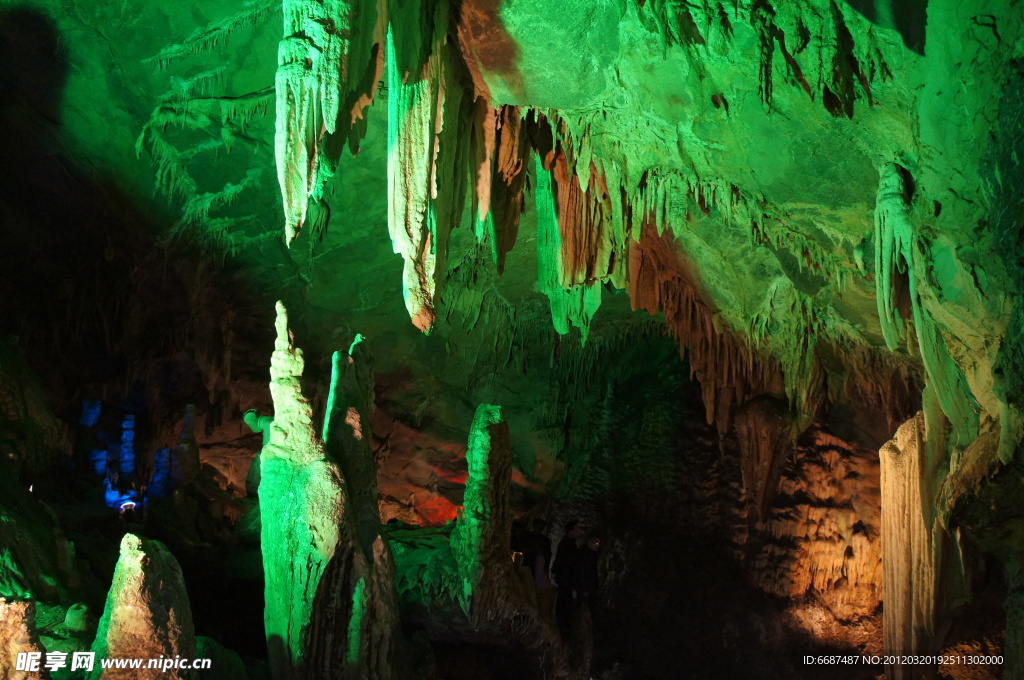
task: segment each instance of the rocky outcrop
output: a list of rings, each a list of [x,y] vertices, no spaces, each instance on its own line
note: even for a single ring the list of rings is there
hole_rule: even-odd
[[[49,677],[43,667],[45,652],[35,633],[35,609],[33,601],[19,601],[0,598],[0,677],[10,680],[44,680]],[[29,672],[17,669],[18,654],[39,654],[39,671]]]
[[[791,465],[777,486],[778,495],[754,541],[761,544],[750,566],[756,583],[766,591],[796,602],[807,598],[825,607],[825,614],[841,626],[875,614],[882,597],[882,554],[879,465],[875,453],[844,441],[816,426],[805,435],[803,443],[790,452]]]
[[[152,659],[181,657],[192,659],[196,657],[196,644],[190,605],[180,566],[163,544],[127,533],[121,541],[120,554],[92,650],[98,658],[125,658]],[[193,677],[189,672],[177,669],[101,669],[97,663],[90,677],[96,680],[151,680],[159,677],[180,680]]]

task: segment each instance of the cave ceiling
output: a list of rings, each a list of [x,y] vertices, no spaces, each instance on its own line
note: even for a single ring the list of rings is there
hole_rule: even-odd
[[[553,437],[571,397],[594,398],[576,378],[604,362],[620,370],[674,359],[653,339],[667,332],[684,348],[722,432],[732,406],[760,392],[787,399],[804,424],[827,402],[865,404],[890,414],[911,408],[918,390],[928,384],[960,447],[998,425],[1006,435],[1003,457],[1017,437],[1020,347],[1019,264],[1022,12],[1017,3],[943,0],[897,3],[853,1],[471,0],[390,7],[391,37],[386,36],[383,3],[307,2],[212,2],[42,0],[28,4],[50,17],[66,69],[49,72],[45,45],[22,50],[16,64],[25,84],[22,103],[46,114],[40,120],[9,115],[22,139],[45,139],[64,161],[31,160],[31,174],[4,167],[12,196],[40,177],[69,171],[79,182],[118,186],[166,242],[222,264],[222,275],[253,295],[235,311],[261,319],[268,353],[274,299],[285,299],[314,372],[359,332],[371,341],[385,411],[439,441],[462,441],[477,403],[504,403],[528,457],[555,458]],[[252,402],[242,386],[225,386],[229,400],[243,408]],[[31,206],[10,209],[8,225],[25,222]],[[28,162],[14,146],[6,163]]]

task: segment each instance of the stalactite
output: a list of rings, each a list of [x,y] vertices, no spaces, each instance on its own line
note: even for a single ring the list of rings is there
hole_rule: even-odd
[[[340,105],[343,62],[348,46],[346,34],[349,29],[353,9],[347,0],[329,0],[323,3],[304,0],[284,0],[284,36],[279,48],[276,80],[277,102],[277,127],[275,145],[278,173],[284,204],[286,242],[290,244],[303,224],[315,174],[317,149],[323,134],[333,132]]]
[[[732,406],[742,404],[747,396],[773,391],[779,371],[776,363],[770,358],[758,357],[732,337],[712,309],[703,302],[684,263],[680,261],[670,240],[656,234],[653,227],[647,226],[630,250],[629,271],[629,292],[633,308],[646,310],[652,314],[662,310],[670,331],[680,344],[681,350],[687,350],[691,373],[700,382],[709,424],[717,424],[720,434],[724,436],[730,428]]]
[[[279,0],[251,0],[244,3],[244,8],[234,14],[211,22],[205,26],[198,28],[181,43],[166,46],[157,55],[145,61],[158,63],[162,69],[166,69],[171,62],[212,50],[227,41],[231,33],[247,26],[255,25],[280,8]]]
[[[598,279],[607,278],[614,263],[609,240],[604,232],[605,226],[605,215],[610,212],[609,190],[588,159],[584,168],[576,167],[590,181],[584,186],[568,163],[565,153],[556,153],[550,164],[557,196],[558,225],[561,243],[561,280],[564,288]]]
[[[497,130],[500,110],[492,108],[484,97],[477,97],[476,105],[480,113],[477,117],[475,153],[475,161],[477,165],[475,183],[475,194],[477,206],[477,223],[478,227],[486,221],[491,209],[492,179],[494,171]],[[483,235],[478,232],[478,238]]]
[[[283,198],[286,242],[291,244],[305,221],[308,199],[320,197],[324,183],[332,174],[336,158],[319,158],[326,136],[346,131],[365,105],[364,97],[372,98],[377,79],[367,83],[366,73],[377,71],[377,62],[370,57],[375,45],[380,39],[374,27],[378,25],[376,3],[353,0],[284,0],[284,37],[279,46],[276,77],[277,109],[275,147],[278,176]],[[320,164],[326,161],[333,166],[322,173]]]
[[[755,512],[754,516],[755,522],[767,517],[768,508],[773,500],[780,476],[783,459],[781,449],[790,428],[791,417],[785,404],[762,395],[748,402],[736,411],[734,423],[742,455],[741,471],[748,502]]]
[[[488,194],[490,238],[492,253],[499,274],[503,273],[507,254],[512,250],[518,237],[519,220],[524,208],[524,193],[529,157],[529,151],[523,129],[523,124],[518,107],[503,106],[494,115],[495,135],[495,148],[493,158],[493,167],[489,170],[491,177],[486,180]],[[478,197],[481,193],[480,188],[483,176],[478,181]]]
[[[942,412],[953,426],[959,445],[965,446],[975,439],[978,433],[978,407],[962,371],[952,358],[939,330],[925,306],[925,295],[928,291],[927,279],[922,279],[927,261],[914,226],[914,219],[909,201],[908,171],[894,163],[887,163],[880,169],[880,181],[875,213],[875,242],[876,294],[882,331],[889,350],[896,349],[906,328],[897,308],[897,272],[905,274],[910,298],[914,330],[928,384],[933,386]]]
[[[468,171],[472,164],[467,133],[481,110],[467,98],[465,85],[469,76],[458,52],[449,42],[449,0],[439,0],[433,12],[421,17],[403,15],[400,21],[396,16],[389,28],[387,52],[388,88],[388,161],[389,229],[395,252],[404,258],[403,291],[407,309],[414,324],[424,332],[429,332],[435,321],[436,307],[445,268],[449,232],[461,218]],[[428,57],[421,63],[425,46],[429,46]]]
[[[571,325],[580,328],[584,343],[588,335],[590,322],[599,307],[601,299],[601,286],[593,281],[574,285],[566,283],[566,279],[572,277],[566,273],[570,266],[565,264],[564,257],[566,250],[563,246],[561,232],[551,182],[551,175],[545,170],[538,154],[535,169],[536,182],[535,195],[537,218],[538,288],[548,297],[554,329],[561,335],[568,334]]]
[[[828,385],[828,398],[833,402],[845,401],[870,406],[886,414],[888,428],[892,431],[897,424],[904,421],[920,408],[918,396],[922,387],[920,373],[911,361],[894,354],[877,351],[868,346],[852,346],[847,342],[828,350],[842,363],[843,371],[837,376],[831,373]]]
[[[818,355],[817,346],[819,339],[825,333],[827,325],[819,316],[812,299],[797,289],[787,277],[780,277],[771,284],[761,306],[752,316],[747,333],[753,348],[764,347],[770,335],[785,338],[785,342],[777,343],[774,350],[781,368],[785,392],[798,412],[808,417],[812,417],[826,396],[825,373]]]

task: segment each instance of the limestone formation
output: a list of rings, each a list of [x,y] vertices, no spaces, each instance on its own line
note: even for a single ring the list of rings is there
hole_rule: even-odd
[[[45,651],[39,642],[35,629],[35,606],[31,600],[17,600],[0,598],[0,677],[10,680],[46,680],[49,676],[43,665],[45,661]],[[38,670],[31,672],[17,669],[18,654],[38,654]]]
[[[360,523],[358,511],[368,509],[361,491],[354,505],[338,461],[342,461],[363,480],[367,462],[355,459],[370,452],[365,446],[332,447],[339,459],[329,456],[323,440],[314,432],[311,409],[299,383],[304,367],[302,351],[293,345],[285,305],[277,303],[277,337],[271,363],[271,388],[275,412],[268,445],[263,448],[260,502],[266,599],[265,622],[273,679],[372,678],[386,680],[391,677],[396,617],[389,551],[379,536],[366,535],[375,522]],[[366,409],[365,397],[350,407],[358,411],[351,417],[349,434],[343,431],[344,424],[328,417],[330,441],[362,434],[358,408]],[[331,402],[336,405],[347,403],[335,392]],[[359,385],[347,387],[348,393],[359,392]],[[378,518],[376,503],[368,508]],[[342,377],[336,370],[333,385]]]
[[[478,626],[498,618],[495,611],[503,607],[508,596],[504,592],[511,580],[509,536],[511,532],[511,517],[508,496],[511,476],[510,457],[510,433],[499,406],[481,405],[477,410],[471,429],[467,458],[469,470],[464,511],[452,533],[451,544],[463,585],[463,599],[467,602],[471,620]]]
[[[395,678],[404,659],[425,677],[568,675],[565,644],[532,603],[538,596],[508,558],[509,517],[546,520],[554,540],[572,518],[603,537],[600,597],[616,614],[595,620],[595,677],[793,677],[813,672],[790,662],[806,651],[1006,650],[1006,675],[1024,674],[1020,564],[1024,564],[1024,228],[1024,2],[993,0],[19,0],[0,7],[0,586],[0,597],[36,601],[41,630],[55,633],[70,603],[95,600],[89,578],[108,580],[124,530],[165,540],[200,595],[191,602],[205,633],[260,666],[266,640],[272,678]],[[276,418],[265,446],[261,500],[241,498],[245,470],[259,443],[242,430],[243,408],[272,412]],[[899,678],[973,670],[894,667],[864,671]],[[229,597],[244,625],[231,627],[208,593]],[[143,540],[134,551],[163,564],[171,558]],[[282,305],[275,339],[264,314],[280,298]],[[359,330],[371,339],[338,353]],[[147,622],[158,647],[168,633]]]
[[[418,621],[424,610],[438,612],[422,620],[432,635],[444,639],[453,637],[492,644],[516,644],[528,650],[530,660],[549,677],[573,678],[568,648],[549,618],[538,606],[532,580],[527,572],[524,583],[510,558],[511,509],[510,505],[511,457],[509,428],[500,406],[483,404],[478,407],[471,427],[467,459],[469,467],[465,503],[455,523],[441,530],[418,529],[390,532],[398,573],[398,587],[405,609]]]
[[[938,651],[940,628],[954,607],[968,599],[960,544],[939,523],[936,513],[936,496],[938,489],[938,462],[942,452],[943,436],[938,426],[927,428],[923,414],[919,413],[898,428],[895,438],[884,445],[879,452],[881,461],[884,630],[885,650],[889,652],[912,650],[919,652]],[[926,667],[895,664],[886,669],[887,676],[893,680],[927,677],[930,672]]]
[[[163,544],[126,533],[121,542],[120,554],[92,650],[98,659],[111,658],[153,659],[196,658],[196,644],[190,605],[180,565]],[[161,669],[101,668],[98,661],[89,677],[98,680],[116,680],[168,678],[181,679],[192,678],[191,672],[172,668],[166,671]]]

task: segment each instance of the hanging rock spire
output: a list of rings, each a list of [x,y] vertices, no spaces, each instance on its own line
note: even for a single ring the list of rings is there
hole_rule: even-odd
[[[365,77],[379,73],[379,61],[372,56],[375,44],[381,41],[377,29],[378,0],[283,0],[284,37],[279,45],[276,78],[276,119],[275,150],[278,176],[283,198],[286,243],[291,244],[305,222],[308,200],[320,198],[324,182],[333,174],[341,148],[333,148],[323,156],[323,145],[332,134],[346,132],[372,98],[378,79]]]

